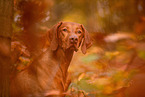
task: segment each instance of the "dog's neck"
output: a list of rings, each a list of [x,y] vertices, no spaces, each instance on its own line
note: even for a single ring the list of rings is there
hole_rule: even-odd
[[[53,52],[53,58],[56,59],[56,60],[60,66],[60,67],[62,70],[64,74],[64,76],[66,76],[68,68],[73,56],[74,51],[69,49],[65,50],[64,50],[61,48],[59,46],[57,50]]]

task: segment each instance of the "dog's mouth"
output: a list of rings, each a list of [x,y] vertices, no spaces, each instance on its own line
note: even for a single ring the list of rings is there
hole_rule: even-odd
[[[73,50],[77,52],[78,50],[77,44],[70,44],[69,47],[70,50]]]

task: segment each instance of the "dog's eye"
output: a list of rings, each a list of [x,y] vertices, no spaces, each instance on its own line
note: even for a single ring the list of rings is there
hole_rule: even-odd
[[[79,31],[76,33],[80,34],[83,32]]]
[[[62,30],[66,32],[67,30],[68,29],[64,29]]]

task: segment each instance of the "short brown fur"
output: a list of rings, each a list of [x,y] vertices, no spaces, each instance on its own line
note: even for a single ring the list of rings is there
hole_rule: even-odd
[[[51,42],[50,47],[32,62],[29,67],[22,71],[18,73],[12,78],[10,90],[11,94],[11,97],[46,97],[51,96],[59,97],[64,96],[63,94],[67,89],[70,83],[70,79],[67,71],[70,63],[73,56],[74,51],[77,51],[80,46],[82,41],[82,49],[81,49],[84,54],[86,53],[86,49],[90,47],[92,43],[91,42],[89,35],[85,28],[80,24],[69,22],[60,22],[55,25],[48,31],[49,35],[49,39]],[[71,40],[73,36],[76,40],[77,41],[73,42]]]

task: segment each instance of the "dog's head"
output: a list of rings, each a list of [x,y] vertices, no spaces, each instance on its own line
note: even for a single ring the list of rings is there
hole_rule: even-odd
[[[84,27],[83,25],[77,23],[69,22],[59,22],[50,29],[51,40],[51,44],[50,46],[52,50],[56,50],[58,47],[58,46],[65,50],[69,49],[71,50],[78,51],[78,49],[80,46],[81,44],[81,49],[84,54],[86,53],[86,51],[92,44],[90,37],[87,31]]]

